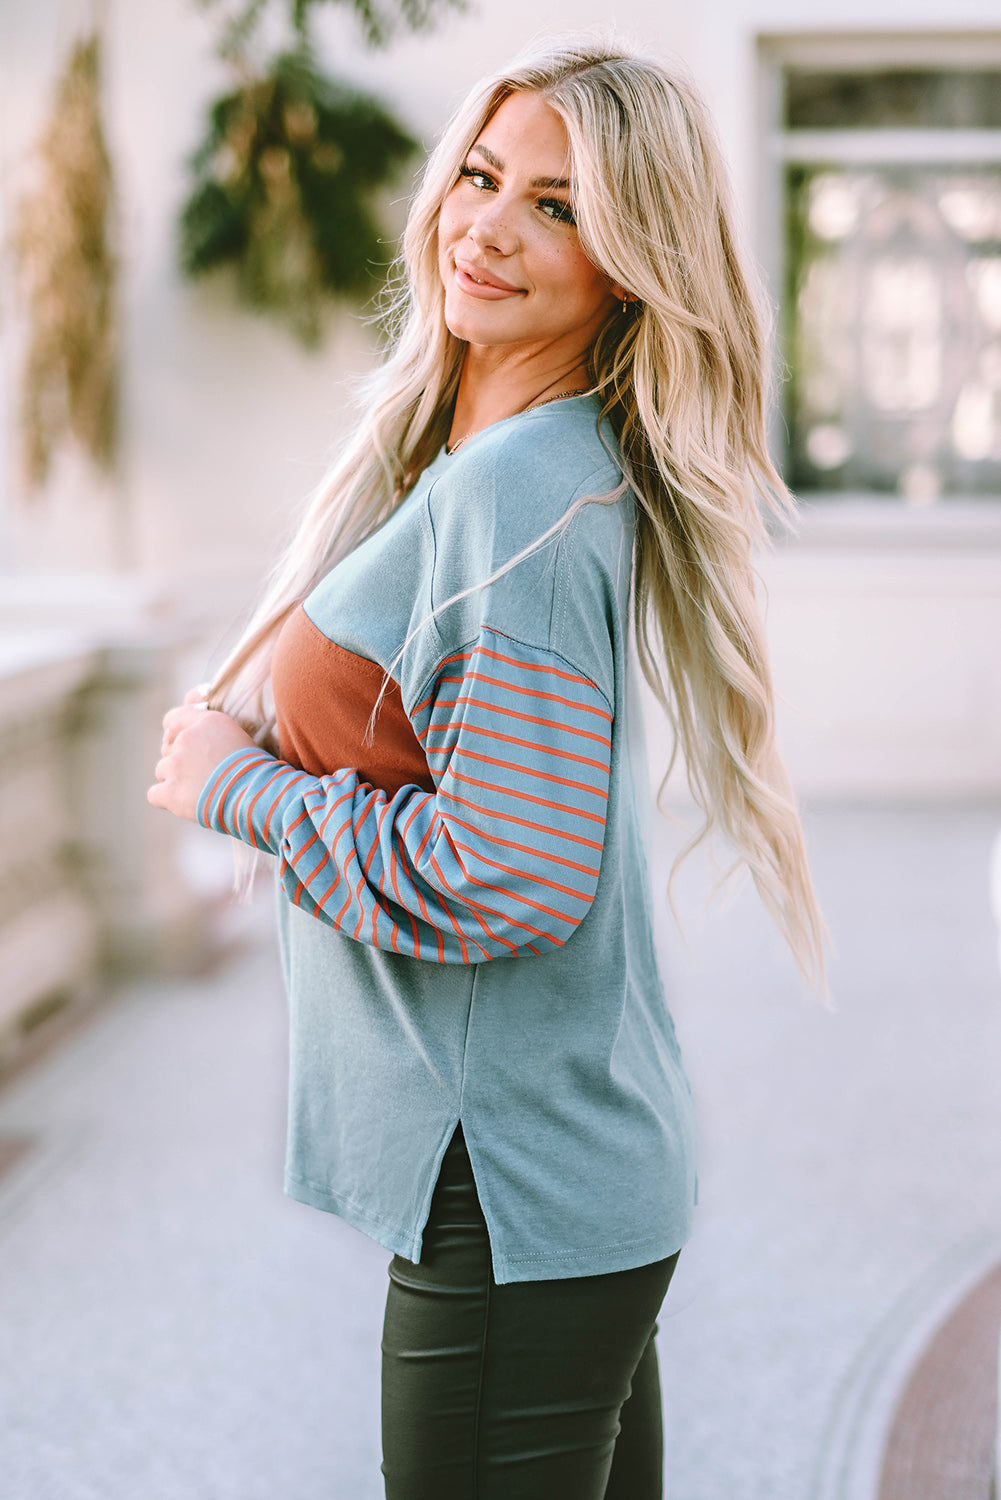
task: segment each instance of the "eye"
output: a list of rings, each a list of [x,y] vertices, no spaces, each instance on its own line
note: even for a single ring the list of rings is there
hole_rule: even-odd
[[[564,223],[571,226],[575,226],[577,222],[572,208],[568,202],[558,199],[548,198],[539,200],[539,208],[546,216],[556,222]]]
[[[474,187],[480,190],[494,190],[496,185],[492,177],[485,170],[473,167],[465,163],[459,168],[460,176],[471,181]]]

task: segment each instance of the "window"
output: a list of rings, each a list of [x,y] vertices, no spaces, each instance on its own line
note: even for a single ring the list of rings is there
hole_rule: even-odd
[[[825,60],[822,38],[812,38],[807,48],[777,44],[770,49],[769,137],[774,209],[781,228],[774,241],[782,294],[781,344],[785,363],[785,474],[795,491],[897,496],[918,505],[950,497],[1001,499],[1001,51],[969,46],[965,63],[958,48],[941,61],[918,57],[894,62],[887,38],[868,59],[840,43]]]

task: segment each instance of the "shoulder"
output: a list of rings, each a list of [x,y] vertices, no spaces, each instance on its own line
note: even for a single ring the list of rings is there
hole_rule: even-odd
[[[607,674],[611,624],[628,594],[634,501],[623,485],[614,436],[598,428],[598,402],[584,399],[540,408],[495,425],[454,456],[436,476],[428,500],[435,547],[432,592],[436,628],[445,649],[453,650],[471,642],[485,625],[534,648],[556,651],[600,683]],[[579,648],[592,631],[596,637],[582,654]]]

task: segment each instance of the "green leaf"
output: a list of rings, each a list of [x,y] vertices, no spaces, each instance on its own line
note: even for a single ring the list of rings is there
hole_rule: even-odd
[[[194,276],[226,263],[234,269],[238,292],[244,303],[280,315],[306,344],[319,341],[323,307],[331,298],[370,294],[392,257],[374,210],[373,197],[417,147],[413,137],[377,100],[323,74],[307,45],[277,56],[266,69],[216,101],[209,107],[205,136],[188,163],[195,180],[179,219],[179,259],[183,273]]]

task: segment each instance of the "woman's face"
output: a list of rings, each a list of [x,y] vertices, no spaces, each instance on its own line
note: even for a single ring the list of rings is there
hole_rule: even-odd
[[[511,350],[564,346],[567,354],[583,355],[622,295],[581,250],[569,198],[569,143],[563,121],[538,93],[520,92],[509,96],[486,123],[462,166],[461,175],[442,205],[438,230],[439,268],[445,291],[445,321],[451,333],[473,345]]]

